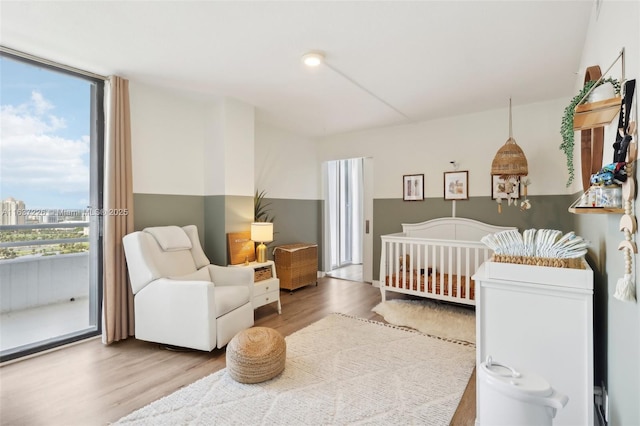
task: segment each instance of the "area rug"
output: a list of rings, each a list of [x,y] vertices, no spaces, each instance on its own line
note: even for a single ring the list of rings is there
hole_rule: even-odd
[[[426,334],[475,343],[475,311],[472,309],[425,299],[414,300],[398,299],[391,299],[377,305],[372,310],[380,315],[388,322],[395,325],[409,327],[420,331]]]
[[[449,425],[474,366],[475,350],[473,345],[427,336],[416,331],[403,329],[390,325],[339,314],[332,314],[286,337],[287,358],[284,372],[275,378],[259,384],[241,384],[234,381],[224,369],[210,375],[119,420],[117,425],[346,425],[350,424],[377,425]]]

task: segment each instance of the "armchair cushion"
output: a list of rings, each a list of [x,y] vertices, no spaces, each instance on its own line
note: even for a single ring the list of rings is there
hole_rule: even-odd
[[[181,228],[177,226],[164,226],[160,227],[155,227],[145,228],[145,231],[152,235],[164,251],[190,250],[192,247],[191,241],[185,231]]]
[[[168,277],[171,279],[181,281],[211,281],[211,277],[207,268],[201,268],[195,272],[185,275]]]
[[[224,267],[216,265],[207,265],[212,281],[218,286],[235,286],[242,285],[247,286],[252,289],[254,281],[254,271],[249,268],[244,268]]]
[[[249,291],[246,287],[231,287],[216,287],[215,292],[215,311],[218,318],[251,301],[251,297]]]
[[[210,264],[210,262],[203,250],[199,240],[197,227],[194,225],[187,225],[182,228],[188,236],[192,243],[191,253],[197,269]]]
[[[161,251],[154,254],[154,259],[159,273],[159,277],[179,277],[198,272],[189,250],[181,250],[179,251],[169,252]]]

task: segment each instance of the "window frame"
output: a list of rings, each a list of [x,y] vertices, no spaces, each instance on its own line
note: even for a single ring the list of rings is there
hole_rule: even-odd
[[[104,102],[106,78],[67,66],[2,47],[0,51],[0,57],[4,57],[38,67],[84,80],[90,83],[91,98],[90,111],[90,203],[93,211],[102,210],[103,206],[104,180],[105,114]],[[0,362],[4,362],[46,351],[93,337],[102,334],[103,268],[103,218],[99,215],[89,215],[90,239],[89,262],[89,310],[90,326],[86,329],[4,351],[0,355]]]

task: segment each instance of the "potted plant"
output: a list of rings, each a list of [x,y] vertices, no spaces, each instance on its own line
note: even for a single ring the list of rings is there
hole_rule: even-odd
[[[560,131],[563,141],[559,147],[566,155],[567,166],[569,177],[566,185],[567,187],[574,181],[574,167],[573,163],[574,141],[575,134],[574,127],[574,118],[576,106],[580,103],[584,103],[588,100],[581,101],[597,82],[592,80],[587,82],[577,95],[574,96],[568,106],[565,108]],[[620,82],[610,77],[598,82],[598,87],[606,83],[613,85],[614,90],[616,95],[620,94]]]
[[[265,200],[266,192],[265,190],[259,191],[256,189],[254,197],[254,222],[274,222],[275,217],[271,215],[271,211],[270,207],[271,203]]]

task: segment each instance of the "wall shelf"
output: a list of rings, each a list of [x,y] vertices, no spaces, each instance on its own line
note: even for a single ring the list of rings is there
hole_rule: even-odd
[[[624,214],[625,212],[624,207],[606,207],[584,206],[579,206],[580,202],[586,197],[589,191],[586,191],[581,197],[574,201],[568,209],[569,213],[580,214]]]
[[[610,124],[620,111],[621,99],[620,95],[616,97],[595,102],[578,105],[575,110],[574,121],[574,130],[586,130],[595,128]]]
[[[624,214],[624,208],[594,207],[569,207],[568,212],[576,214]]]
[[[600,127],[611,123],[620,111],[622,98],[619,96],[590,103],[582,104],[604,79],[605,76],[618,61],[621,60],[622,74],[621,82],[625,82],[625,51],[624,46],[614,61],[604,73],[601,73],[599,66],[588,67],[585,76],[585,84],[589,81],[595,80],[596,82],[582,98],[575,107],[574,124],[574,130],[587,130]]]

